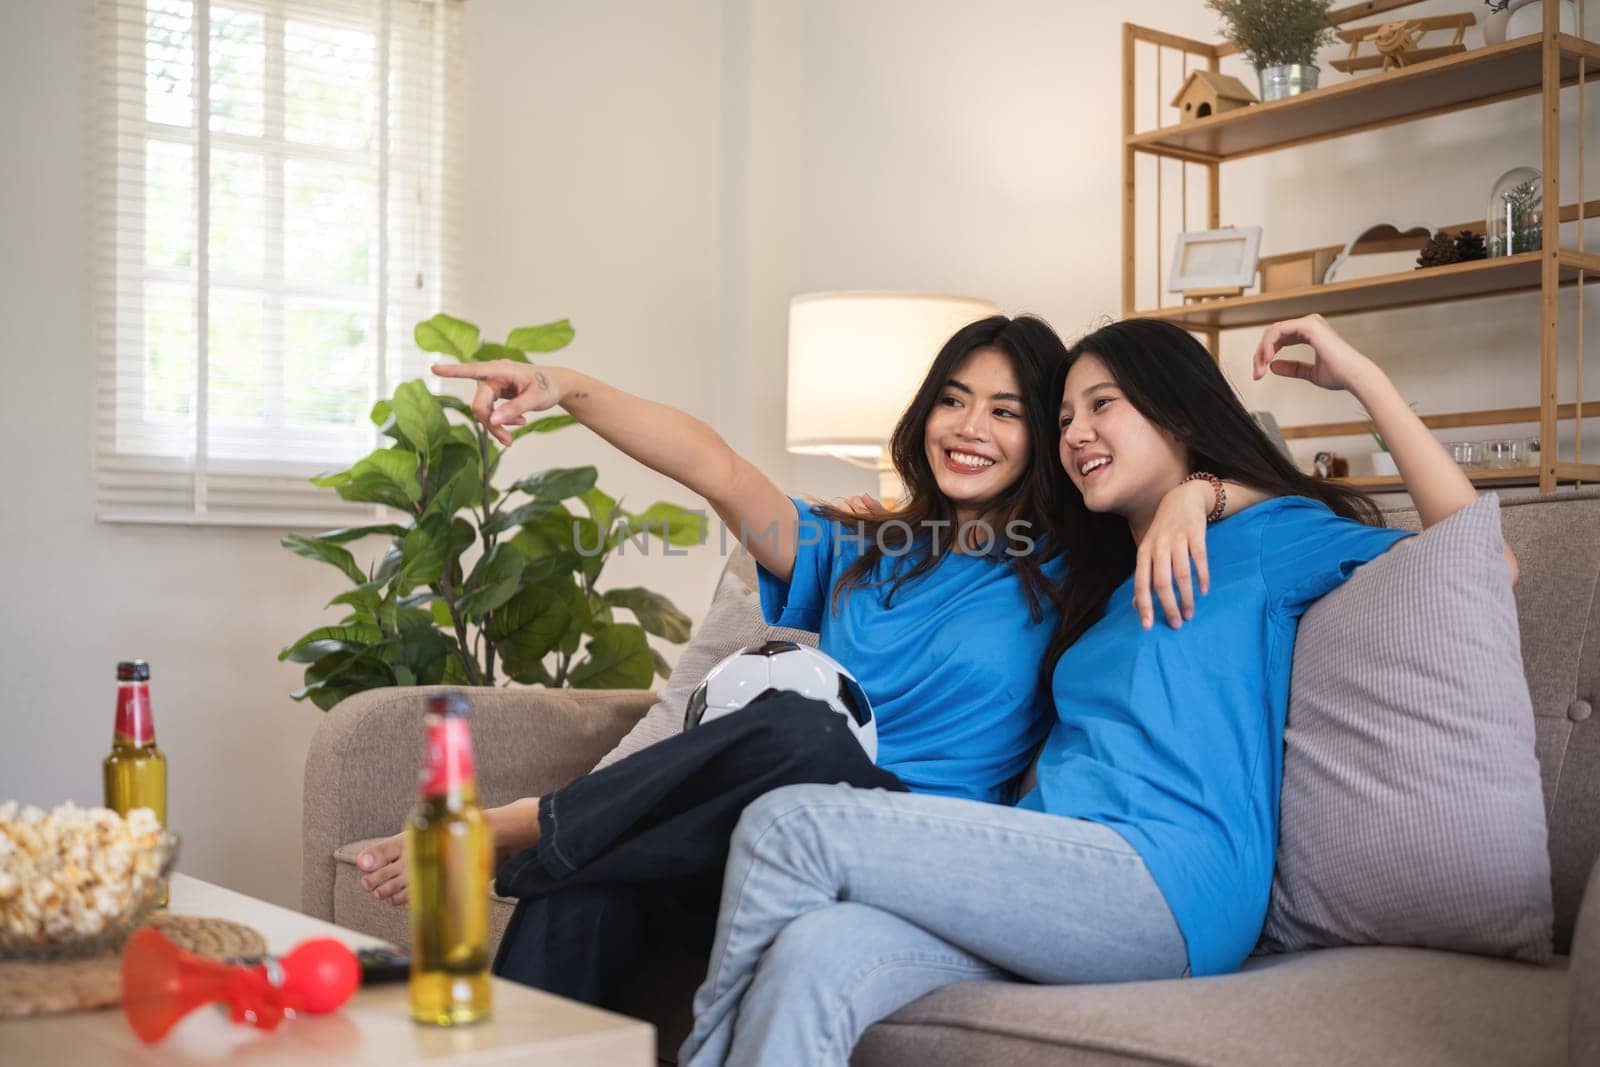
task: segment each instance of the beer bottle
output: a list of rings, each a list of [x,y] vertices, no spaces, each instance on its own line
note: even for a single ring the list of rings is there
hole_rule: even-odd
[[[489,916],[492,845],[490,828],[478,803],[468,705],[464,695],[453,693],[430,697],[425,722],[425,744],[419,801],[408,818],[406,832],[412,943],[409,993],[412,1017],[417,1021],[442,1026],[466,1024],[487,1018],[490,1013]]]
[[[167,772],[166,758],[155,743],[149,686],[150,670],[146,661],[124,661],[117,665],[118,697],[112,750],[103,762],[105,806],[125,816],[134,808],[144,807],[152,810],[160,824],[166,826]]]

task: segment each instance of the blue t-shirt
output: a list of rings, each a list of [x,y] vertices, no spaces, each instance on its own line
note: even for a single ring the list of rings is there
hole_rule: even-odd
[[[1342,583],[1356,567],[1384,552],[1407,533],[1339,518],[1323,504],[1300,496],[1269,500],[1214,525],[1207,534],[1211,589],[1179,631],[1161,623],[1145,632],[1131,604],[1132,579],[1111,594],[1107,614],[1066,651],[1054,670],[1052,690],[1058,717],[1040,755],[1037,786],[1018,806],[1098,822],[1118,831],[1144,858],[1186,940],[1193,975],[1233,972],[1250,952],[1264,923],[1274,865],[1285,724],[1295,637],[1299,619],[1310,604]]]
[[[819,632],[819,647],[854,673],[873,705],[878,735],[878,764],[897,775],[911,790],[990,802],[1007,802],[1009,786],[1021,775],[1051,724],[1049,697],[1042,679],[1042,665],[1056,617],[1050,603],[1043,600],[1041,621],[1033,622],[1017,568],[1007,558],[943,552],[933,570],[900,586],[887,610],[882,603],[889,586],[855,586],[842,593],[835,615],[831,595],[840,576],[871,542],[855,529],[816,517],[802,500],[793,498],[801,526],[794,570],[788,584],[758,567],[761,607],[768,624]],[[874,581],[891,577],[897,561],[909,570],[915,559],[884,556],[871,574]],[[1060,580],[1059,560],[1044,566],[1048,580]]]

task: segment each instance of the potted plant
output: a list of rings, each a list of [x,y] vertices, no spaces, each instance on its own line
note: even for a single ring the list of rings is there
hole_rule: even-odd
[[[1383,476],[1392,476],[1398,473],[1397,466],[1389,450],[1386,442],[1380,433],[1374,431],[1371,435],[1379,448],[1372,456],[1373,474]]]
[[[1207,0],[1207,6],[1223,18],[1222,33],[1238,46],[1258,72],[1262,102],[1270,102],[1316,88],[1320,69],[1314,64],[1318,49],[1337,40],[1330,17],[1331,0]]]
[[[650,538],[674,547],[699,544],[705,535],[705,515],[660,501],[635,514],[597,487],[594,466],[546,469],[497,487],[494,479],[504,452],[457,397],[433,394],[422,381],[407,381],[374,407],[370,418],[392,442],[346,468],[312,479],[347,500],[385,505],[391,519],[318,535],[285,535],[283,548],[341,570],[351,585],[328,603],[345,609],[337,624],[318,626],[284,648],[278,657],[305,665],[305,686],[292,695],[326,710],[353,693],[376,687],[442,684],[489,686],[507,678],[518,683],[586,688],[645,688],[671,670],[646,634],[678,644],[688,640],[691,621],[664,596],[641,587],[600,589],[600,576],[612,552],[625,545],[647,553]],[[566,320],[512,331],[505,343],[482,342],[476,325],[439,314],[415,327],[420,348],[469,363],[502,358],[527,362],[526,353],[555,351],[569,343],[574,332]],[[367,537],[387,538],[388,549],[371,569],[362,569],[346,545]],[[516,430],[514,438],[551,433],[575,422],[570,415],[555,413]]]

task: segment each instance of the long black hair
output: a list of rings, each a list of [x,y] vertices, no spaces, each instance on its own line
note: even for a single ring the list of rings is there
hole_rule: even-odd
[[[1367,496],[1344,485],[1312,478],[1301,472],[1265,433],[1243,405],[1209,353],[1191,334],[1172,324],[1150,319],[1128,319],[1099,328],[1073,344],[1052,380],[1052,396],[1061,401],[1069,368],[1087,354],[1100,358],[1125,398],[1150,422],[1173,436],[1188,449],[1191,472],[1201,470],[1274,496],[1303,496],[1323,502],[1336,514],[1375,526],[1384,525],[1380,510]],[[1090,512],[1075,486],[1063,492],[1055,528],[1068,564],[1064,590],[1058,595],[1062,614],[1045,663],[1051,671],[1061,654],[1104,614],[1110,594],[1132,574],[1136,550],[1127,520],[1116,514]]]
[[[895,510],[864,516],[828,505],[815,505],[813,512],[862,532],[864,551],[841,575],[832,593],[835,610],[842,592],[874,583],[875,568],[887,552],[879,530],[890,521],[902,522],[913,531],[911,544],[889,544],[898,559],[883,601],[887,607],[900,586],[932,570],[957,537],[956,507],[938,487],[925,447],[927,421],[962,360],[977,349],[992,347],[1007,356],[1018,382],[1030,450],[1022,473],[992,504],[988,518],[994,526],[996,547],[1004,547],[1006,531],[1015,530],[1036,542],[1032,551],[1007,553],[1019,573],[1033,620],[1042,619],[1044,602],[1055,600],[1056,590],[1040,569],[1056,552],[1047,532],[1068,483],[1054,453],[1058,391],[1051,393],[1051,384],[1066,358],[1066,347],[1047,322],[1032,316],[1007,317],[996,315],[962,327],[944,344],[892,434],[888,451],[904,487],[904,498]]]

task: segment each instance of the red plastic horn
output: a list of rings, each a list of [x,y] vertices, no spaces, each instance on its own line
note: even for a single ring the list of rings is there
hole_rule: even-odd
[[[340,942],[325,938],[304,942],[283,958],[249,966],[221,963],[180,949],[159,932],[145,927],[134,934],[125,948],[122,961],[122,1002],[125,1015],[137,1035],[147,1043],[157,1042],[182,1018],[202,1004],[225,1001],[234,1021],[272,1031],[286,1015],[301,1011],[316,1014],[334,1011],[348,1000],[360,983],[360,967],[353,953]]]

